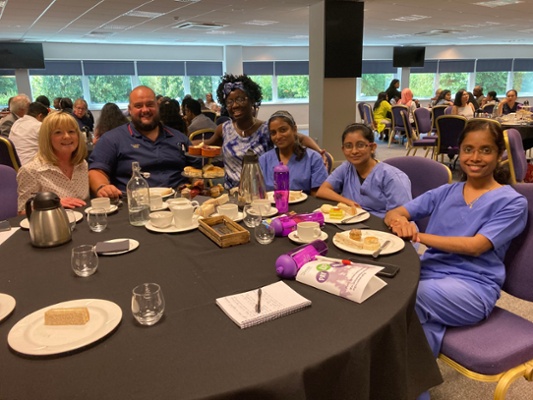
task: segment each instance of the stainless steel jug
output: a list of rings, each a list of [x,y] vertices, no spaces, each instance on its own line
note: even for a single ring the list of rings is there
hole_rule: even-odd
[[[61,205],[60,199],[55,193],[49,192],[42,192],[37,194],[26,202],[26,213],[30,227],[29,231],[32,245],[36,247],[51,247],[60,245],[71,241],[71,231],[67,214]]]

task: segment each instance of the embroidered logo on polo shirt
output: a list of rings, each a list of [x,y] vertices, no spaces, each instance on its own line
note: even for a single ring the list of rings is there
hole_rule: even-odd
[[[131,144],[132,148],[136,149],[140,148],[140,144]]]

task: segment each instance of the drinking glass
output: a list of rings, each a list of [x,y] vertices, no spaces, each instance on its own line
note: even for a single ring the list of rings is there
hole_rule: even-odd
[[[266,220],[262,220],[254,229],[254,235],[258,243],[265,245],[269,244],[273,241],[275,236],[275,232],[274,227],[271,226]]]
[[[135,287],[133,290],[131,307],[133,316],[142,325],[151,326],[158,322],[164,313],[165,303],[161,287],[155,283],[145,283]]]
[[[250,228],[253,228],[257,226],[261,223],[261,219],[262,219],[260,210],[259,210],[255,208],[250,204],[251,205],[245,205],[243,211],[243,220],[246,226]]]
[[[94,208],[89,211],[87,217],[88,224],[91,230],[95,232],[101,232],[106,229],[107,225],[107,213],[105,209],[101,208]]]
[[[98,256],[96,252],[95,247],[91,245],[80,245],[72,249],[71,256],[71,266],[75,274],[81,277],[87,277],[95,273],[97,269],[98,265]]]
[[[65,210],[67,215],[71,232],[75,230],[76,225],[77,221],[76,222],[76,217],[73,210],[69,209],[67,209]]]

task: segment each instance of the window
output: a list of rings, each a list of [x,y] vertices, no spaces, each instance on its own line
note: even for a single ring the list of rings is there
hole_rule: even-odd
[[[18,93],[15,75],[15,70],[0,70],[0,107],[5,109],[8,105],[8,99],[18,94]]]
[[[309,97],[309,63],[306,61],[279,61],[281,62],[274,62],[275,74],[277,81],[277,99],[282,100],[295,100],[300,99],[307,100]]]
[[[391,81],[396,78],[397,68],[392,67],[392,60],[369,60],[363,61],[362,68],[362,76],[360,80],[360,85],[357,85],[357,98],[365,100],[376,100],[378,94],[386,90],[389,86]]]
[[[183,99],[185,92],[184,86],[185,64],[184,62],[151,62],[139,61],[137,64],[137,72],[140,84],[147,86],[153,89],[155,93],[170,97]]]
[[[189,92],[194,99],[205,99],[206,93],[215,93],[219,83],[222,72],[222,62],[186,62],[186,74],[189,78]]]
[[[40,95],[46,95],[51,101],[57,97],[67,97],[74,100],[83,96],[82,73],[81,61],[45,61],[45,69],[30,70],[30,82],[32,93],[34,98]]]
[[[419,68],[412,67],[410,71],[410,77],[409,86],[412,91],[415,98],[418,99],[428,99],[432,98],[435,92],[436,82],[435,83],[438,61],[426,60],[423,67]]]
[[[90,103],[95,104],[104,104],[108,102],[123,103],[128,103],[129,95],[133,87],[132,80],[132,76],[136,75],[133,61],[84,61],[84,72],[88,79]]]
[[[249,75],[250,79],[251,79],[261,87],[262,91],[263,98],[262,102],[273,102],[273,77],[264,75]]]
[[[533,95],[533,71],[533,59],[515,59],[514,62],[513,84],[513,88],[518,91],[519,96],[529,95]]]
[[[484,95],[486,95],[488,91],[496,91],[500,96],[506,92],[507,83],[509,72],[476,72],[476,85],[482,86],[484,91]]]

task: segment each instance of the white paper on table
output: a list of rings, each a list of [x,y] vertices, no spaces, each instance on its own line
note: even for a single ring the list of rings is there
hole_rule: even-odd
[[[13,227],[8,231],[4,231],[0,232],[0,245],[1,245],[18,230],[21,229],[18,227]]]
[[[375,275],[382,267],[367,264],[353,263],[350,265],[345,265],[341,262],[327,261],[312,261],[303,265],[296,276],[296,280],[303,283],[358,303],[362,303],[371,296],[388,284]]]

